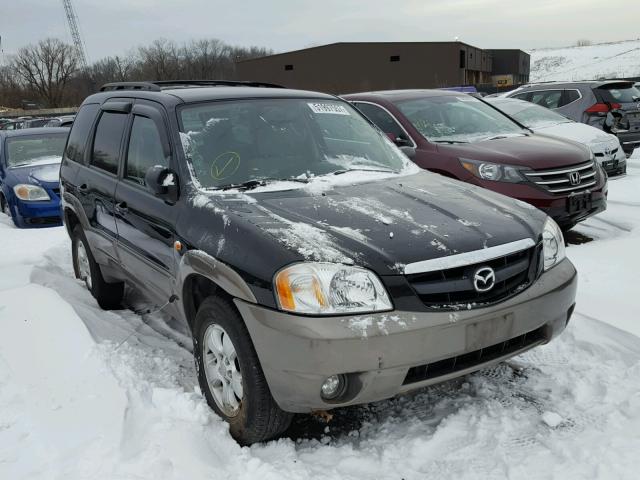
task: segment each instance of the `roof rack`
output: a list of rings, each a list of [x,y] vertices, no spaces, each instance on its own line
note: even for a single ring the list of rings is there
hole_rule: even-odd
[[[255,87],[272,88],[287,88],[280,85],[265,82],[245,81],[215,80],[165,80],[163,81],[122,82],[107,83],[100,88],[100,91],[131,90],[141,90],[158,92],[164,89],[177,88],[189,88],[198,87],[221,86]]]

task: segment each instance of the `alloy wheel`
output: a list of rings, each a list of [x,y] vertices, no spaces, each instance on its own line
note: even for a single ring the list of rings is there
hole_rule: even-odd
[[[202,349],[202,354],[207,382],[211,393],[219,409],[230,418],[238,414],[244,394],[242,378],[235,347],[226,331],[219,324],[211,324],[206,328]]]
[[[79,278],[84,281],[90,291],[92,287],[92,280],[89,259],[84,243],[80,239],[76,243],[76,252],[77,270],[79,274]]]

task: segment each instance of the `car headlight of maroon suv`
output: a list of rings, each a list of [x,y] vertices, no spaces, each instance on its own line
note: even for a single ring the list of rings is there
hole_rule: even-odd
[[[520,172],[523,168],[510,165],[503,165],[489,162],[485,162],[463,158],[459,159],[464,168],[480,179],[485,180],[517,183],[527,180]]]

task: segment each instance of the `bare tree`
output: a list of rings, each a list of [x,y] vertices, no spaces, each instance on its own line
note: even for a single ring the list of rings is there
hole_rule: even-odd
[[[57,39],[45,39],[34,45],[30,45],[19,50],[12,63],[14,69],[22,84],[31,89],[50,107],[62,107],[65,97],[65,88],[73,76],[78,70],[79,62],[76,51],[73,46],[64,43]]]
[[[587,39],[580,39],[576,41],[576,46],[580,47],[587,46],[591,46],[592,44],[591,40]]]

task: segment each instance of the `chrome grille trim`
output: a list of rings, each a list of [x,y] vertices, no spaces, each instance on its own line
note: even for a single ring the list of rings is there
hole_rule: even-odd
[[[594,161],[587,162],[570,168],[524,172],[528,180],[543,189],[553,194],[577,193],[594,186],[597,182],[596,178],[596,165]],[[575,173],[578,178],[578,183],[573,184],[570,177]]]
[[[566,188],[553,189],[549,189],[549,192],[554,193],[561,193],[571,191],[579,191],[579,190],[588,188],[595,185],[597,181],[591,181],[593,182],[577,185],[578,186],[573,186]]]
[[[560,170],[549,170],[530,172],[524,172],[526,176],[533,177],[541,176],[554,175],[569,173],[577,171],[581,171],[586,169],[593,168],[594,165],[592,161],[590,163],[576,167]]]
[[[518,252],[535,246],[535,242],[530,238],[526,238],[520,240],[484,249],[416,262],[405,265],[404,272],[406,275],[420,273],[425,273],[466,266],[491,260]]]

